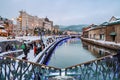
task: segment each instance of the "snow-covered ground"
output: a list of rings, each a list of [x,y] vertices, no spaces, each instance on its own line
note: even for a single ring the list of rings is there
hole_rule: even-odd
[[[29,41],[39,40],[40,38],[40,36],[23,36],[21,37],[15,37],[15,39],[7,39],[7,37],[0,37],[0,42],[5,41],[17,40],[20,41],[24,40]],[[52,36],[43,36],[42,39],[45,40],[50,37]]]
[[[83,39],[91,40],[95,42],[99,42],[100,43],[105,44],[108,45],[106,44],[116,45],[120,46],[120,43],[113,42],[101,40],[89,39],[90,38],[85,38]]]
[[[29,50],[31,51],[29,52],[27,57],[28,61],[33,61],[34,57],[35,59],[34,52],[33,50]],[[26,56],[23,54],[21,55],[16,58],[21,59],[22,59],[22,57]]]
[[[17,40],[20,41],[26,40],[26,42],[32,42],[30,41],[40,40],[40,36],[25,36],[21,37],[17,37],[14,39],[7,39],[7,37],[0,37],[0,42],[5,41]],[[28,59],[28,61],[36,62],[39,57],[40,57],[44,50],[38,54],[39,55],[35,57],[34,54],[34,50],[33,49],[29,51],[31,52],[29,52],[27,57]],[[53,36],[43,36],[42,38],[44,42],[44,44],[46,44],[46,40],[51,37]],[[26,56],[23,54],[18,57],[16,58],[22,59],[22,57]],[[0,55],[1,56],[7,53],[12,52],[10,51],[8,52],[4,52],[1,54]],[[45,50],[47,48],[46,46]],[[51,45],[51,44],[50,43],[50,45]]]

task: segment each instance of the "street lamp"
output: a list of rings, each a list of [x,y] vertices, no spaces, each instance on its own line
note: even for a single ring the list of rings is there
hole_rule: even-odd
[[[38,33],[40,37],[40,40],[42,40],[42,32],[41,28],[37,28],[39,29]]]
[[[26,37],[28,33],[28,31],[27,33],[28,27],[28,18],[26,21]]]

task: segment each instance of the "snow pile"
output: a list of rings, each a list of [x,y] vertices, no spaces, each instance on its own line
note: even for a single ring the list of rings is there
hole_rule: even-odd
[[[120,46],[120,43],[113,42],[101,40],[90,39],[88,38],[83,38],[89,40],[96,42],[98,42],[102,44],[109,45],[113,45]]]
[[[6,41],[7,39],[7,37],[0,37],[0,41]]]

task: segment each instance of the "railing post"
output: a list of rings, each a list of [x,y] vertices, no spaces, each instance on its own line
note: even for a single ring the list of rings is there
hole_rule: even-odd
[[[7,79],[7,77],[6,66],[7,65],[5,61],[5,80]]]
[[[65,77],[67,74],[67,68],[65,68]]]
[[[60,68],[60,72],[59,74],[61,77],[61,73],[62,71]]]

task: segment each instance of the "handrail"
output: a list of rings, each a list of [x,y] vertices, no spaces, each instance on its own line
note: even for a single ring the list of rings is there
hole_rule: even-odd
[[[45,79],[49,76],[60,76],[61,74],[61,70],[60,68],[56,68],[51,66],[47,66],[45,65],[32,62],[25,60],[17,59],[13,57],[7,56],[8,57],[0,56],[0,80],[32,80],[30,79],[35,80],[39,80],[37,79],[43,80],[47,80]]]
[[[10,58],[16,60],[23,61],[29,63],[34,64],[38,66],[42,66],[52,68],[61,70],[60,69],[62,68],[58,68],[51,66],[47,66],[43,64],[36,63],[26,60],[22,59],[18,59],[14,57],[8,56],[6,56],[6,58]]]
[[[86,62],[75,65],[68,67],[64,68],[66,69],[78,66],[85,64],[94,62],[100,60],[104,59],[105,58],[110,57],[115,55],[117,54],[110,54],[112,55],[108,55],[103,57],[97,58],[97,59]]]
[[[94,60],[83,63],[73,66],[65,68],[65,75],[68,76],[72,76],[73,78],[77,78],[77,79],[79,78],[81,80],[119,80],[120,78],[120,68],[119,70],[120,66],[120,58],[119,60],[120,55],[118,53],[117,55],[113,54],[114,55],[110,55]]]
[[[5,52],[2,52],[0,55],[1,56],[7,56],[12,54],[20,56],[18,55],[21,55],[23,52],[23,50],[21,49],[17,50]],[[13,56],[16,57],[18,56]]]
[[[42,78],[42,80],[45,80],[43,79],[45,76],[48,77],[50,76],[48,75],[52,76],[56,76],[61,75],[61,73],[63,69],[50,66],[47,66],[43,64],[40,64],[25,60],[17,59],[14,57],[8,56],[6,57],[0,56],[0,79],[3,79],[2,77],[2,76],[6,77],[4,79],[8,79],[9,80],[11,77],[11,75],[13,75],[12,78],[15,79],[19,79],[21,80],[21,78],[24,79],[22,78],[28,79],[28,76],[27,78],[22,76],[28,75],[30,80],[32,77],[32,75],[38,76],[38,74],[43,74],[39,77],[43,77]],[[81,65],[90,64],[92,63],[92,65],[95,64],[93,65],[98,66],[98,63],[97,65],[96,61],[100,61],[105,59],[106,58],[110,58],[110,59],[117,54],[114,54],[110,55],[100,58],[90,61],[83,63],[68,67],[64,69],[66,75],[70,75],[66,73],[69,73],[69,69],[70,70],[74,72],[76,71],[75,69],[79,67],[77,66],[81,67],[82,70],[85,70],[83,69],[82,68],[84,68],[86,69],[86,67],[82,67],[83,66]],[[78,73],[74,73],[77,75],[78,75]],[[88,69],[89,71],[89,67],[88,65]],[[17,73],[13,73],[13,71],[15,72]],[[32,72],[35,74],[30,73]],[[11,72],[6,72],[9,71]],[[38,77],[34,77],[37,78],[38,78]],[[2,59],[3,57],[3,61]],[[81,75],[80,73],[79,75]],[[8,74],[9,76],[7,76]],[[21,70],[18,70],[19,69]],[[52,73],[54,74],[51,74]]]

